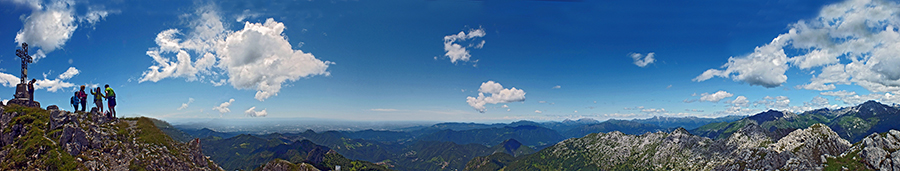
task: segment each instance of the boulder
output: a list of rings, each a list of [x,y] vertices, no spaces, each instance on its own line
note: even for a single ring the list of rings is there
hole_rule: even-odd
[[[74,156],[78,155],[82,151],[87,149],[92,144],[87,140],[87,135],[84,130],[71,124],[66,124],[63,129],[62,134],[59,140],[60,144],[70,155]]]
[[[58,106],[56,105],[50,105],[45,109],[48,110],[59,110]]]

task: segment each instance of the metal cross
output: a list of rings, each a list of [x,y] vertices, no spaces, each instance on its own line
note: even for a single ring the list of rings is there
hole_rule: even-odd
[[[33,58],[29,55],[28,54],[28,46],[26,43],[22,43],[22,49],[17,49],[16,52],[16,56],[22,58],[22,74],[20,79],[22,84],[26,83],[27,75],[27,65],[28,63],[32,63]]]

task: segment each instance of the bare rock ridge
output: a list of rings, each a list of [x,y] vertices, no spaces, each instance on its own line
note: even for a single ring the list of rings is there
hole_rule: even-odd
[[[596,170],[761,170],[823,170],[828,164],[828,158],[834,158],[851,149],[851,144],[829,128],[822,124],[816,124],[805,129],[798,129],[777,140],[772,139],[767,133],[768,131],[753,123],[742,128],[726,139],[714,140],[704,137],[693,135],[683,129],[677,129],[669,133],[659,132],[640,135],[629,135],[618,132],[590,134],[582,138],[569,139],[536,153],[510,163],[506,166],[504,170],[575,170],[579,169]],[[871,152],[860,152],[861,155],[875,153],[880,159],[876,164],[883,164],[887,161],[894,162],[893,151],[887,150],[882,152],[869,148]],[[880,140],[870,140],[874,146],[887,146],[900,148],[900,143],[889,146],[887,138]],[[891,134],[892,142],[897,142],[900,132],[895,131],[897,135]],[[473,167],[466,170],[479,170],[481,168]],[[871,137],[887,137],[874,135]]]
[[[103,117],[94,107],[90,113],[61,111],[55,105],[48,106],[48,110],[37,108],[11,105],[0,107],[0,148],[0,170],[223,170],[201,152],[199,139],[186,143],[178,143],[157,129],[151,118],[130,118],[120,119]]]
[[[891,130],[886,133],[879,134],[875,133],[872,134],[863,139],[858,145],[854,146],[840,156],[843,158],[850,158],[864,163],[869,168],[877,168],[881,170],[900,170],[900,131],[895,130]]]

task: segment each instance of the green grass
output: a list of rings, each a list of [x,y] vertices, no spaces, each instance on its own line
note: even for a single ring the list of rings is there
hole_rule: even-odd
[[[823,170],[830,171],[839,171],[844,169],[842,168],[846,168],[850,170],[873,170],[866,167],[863,161],[859,158],[853,159],[858,156],[859,151],[854,151],[843,157],[831,158],[826,158],[826,166]]]
[[[151,119],[146,117],[138,117],[137,120],[137,127],[138,129],[137,140],[145,143],[158,145],[165,146],[169,149],[171,154],[181,154],[180,150],[172,145],[175,141],[161,130],[157,128]]]
[[[66,152],[58,146],[56,140],[51,139],[46,137],[48,133],[58,132],[62,129],[50,130],[45,130],[48,126],[50,116],[50,112],[39,108],[26,107],[15,105],[9,105],[4,108],[6,112],[15,112],[20,114],[12,119],[9,126],[2,132],[9,133],[12,125],[22,124],[27,131],[17,140],[12,144],[2,148],[10,150],[7,156],[8,162],[0,164],[0,170],[17,170],[25,168],[42,166],[51,170],[73,170],[79,167],[81,163],[75,161],[74,157]]]

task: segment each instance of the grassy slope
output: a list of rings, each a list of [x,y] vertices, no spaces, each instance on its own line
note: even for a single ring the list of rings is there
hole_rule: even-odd
[[[3,147],[4,150],[10,150],[6,157],[0,165],[0,170],[37,169],[36,167],[49,170],[72,170],[84,166],[78,162],[77,163],[74,157],[58,146],[58,142],[51,137],[46,136],[52,132],[62,131],[62,129],[46,130],[47,129],[51,112],[37,108],[31,108],[14,105],[4,107],[4,112],[16,112],[21,114],[12,119],[9,125],[13,125],[22,124],[29,131],[20,137],[12,144]],[[12,131],[9,127],[3,129],[4,134]]]

